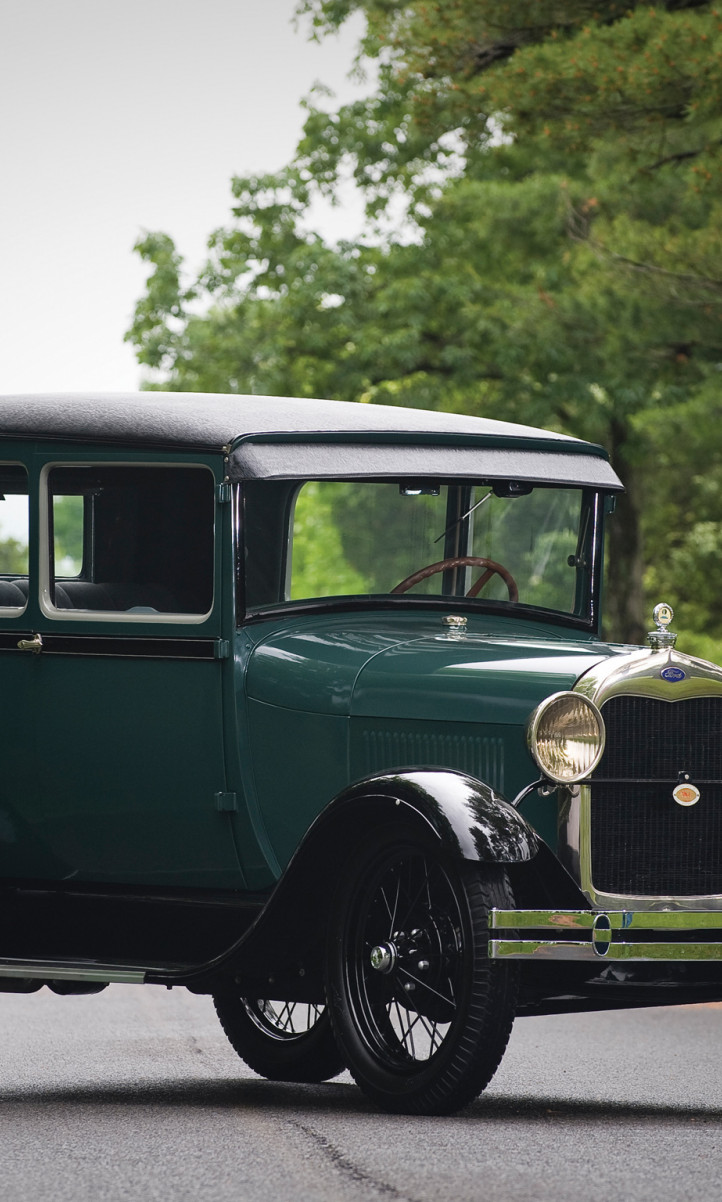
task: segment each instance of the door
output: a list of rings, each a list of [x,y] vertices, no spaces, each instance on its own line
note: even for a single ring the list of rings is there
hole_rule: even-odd
[[[243,884],[226,806],[223,725],[223,673],[230,668],[220,635],[222,540],[212,463],[160,461],[91,459],[85,453],[63,461],[48,456],[37,471],[37,577],[30,571],[28,606],[23,616],[30,633],[23,651],[10,656],[26,748],[24,771],[16,772],[12,804],[16,846],[3,848],[0,865],[5,876],[156,886],[234,888]]]

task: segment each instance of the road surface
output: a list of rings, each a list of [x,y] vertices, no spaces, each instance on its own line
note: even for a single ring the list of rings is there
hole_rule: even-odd
[[[302,1199],[312,1202],[599,1202],[714,1202],[722,1197],[722,1006],[718,1005],[518,1020],[503,1064],[486,1093],[468,1110],[451,1118],[407,1118],[376,1113],[346,1075],[322,1086],[280,1085],[262,1081],[245,1068],[225,1041],[208,998],[152,987],[112,986],[96,997],[58,997],[45,990],[30,996],[0,994],[2,1069],[0,1096],[0,1195],[4,1202],[104,1202],[124,1199],[171,1202],[273,1202]]]

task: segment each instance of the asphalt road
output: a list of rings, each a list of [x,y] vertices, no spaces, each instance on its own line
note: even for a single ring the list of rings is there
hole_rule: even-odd
[[[722,1005],[519,1020],[501,1069],[485,1094],[462,1115],[443,1119],[414,1119],[376,1114],[346,1076],[324,1086],[285,1086],[262,1081],[246,1070],[225,1041],[208,999],[149,987],[113,986],[97,997],[59,998],[45,990],[32,996],[0,995],[2,1073],[0,1095],[0,1197],[3,1202],[100,1202],[119,1199],[257,1202],[286,1199],[403,1202],[637,1202],[714,1202],[722,1197]]]

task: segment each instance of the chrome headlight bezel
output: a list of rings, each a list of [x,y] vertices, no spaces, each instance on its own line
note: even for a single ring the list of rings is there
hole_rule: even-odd
[[[599,708],[583,694],[571,691],[554,693],[539,704],[530,716],[527,728],[527,743],[531,754],[544,776],[558,785],[571,785],[587,779],[599,764],[605,748],[605,725]],[[588,731],[574,731],[575,710],[577,727],[583,714],[588,721]],[[557,756],[551,756],[546,749],[556,737]],[[565,744],[577,744],[577,753],[562,750]],[[559,769],[559,761],[566,756],[569,766],[566,770]],[[565,736],[563,723],[566,716],[570,732]]]

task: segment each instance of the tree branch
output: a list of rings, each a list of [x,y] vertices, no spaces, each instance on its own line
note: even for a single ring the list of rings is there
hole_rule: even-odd
[[[703,146],[694,150],[686,151],[668,155],[660,159],[646,167],[639,169],[646,172],[651,172],[669,163],[683,160],[695,157],[703,153],[709,147]],[[722,139],[719,139],[710,144],[715,146],[722,145]]]
[[[511,40],[506,42],[500,41],[479,49],[474,55],[475,73],[482,73],[491,67],[494,63],[505,60],[513,55],[519,47],[519,41]]]
[[[663,268],[651,263],[639,261],[611,250],[605,244],[590,236],[592,209],[582,210],[576,209],[568,202],[567,233],[573,241],[585,243],[602,258],[618,263],[636,272],[722,294],[722,279],[689,272],[681,272]]]

